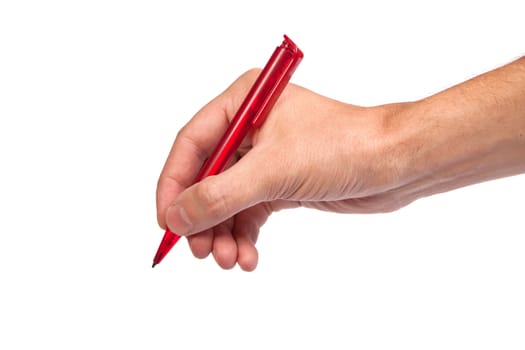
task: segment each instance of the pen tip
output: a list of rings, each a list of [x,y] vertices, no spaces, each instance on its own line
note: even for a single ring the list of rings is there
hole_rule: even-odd
[[[153,263],[152,266],[153,269],[156,265],[156,263]]]

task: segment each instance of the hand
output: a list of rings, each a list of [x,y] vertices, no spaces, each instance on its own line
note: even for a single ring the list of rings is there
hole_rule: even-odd
[[[226,171],[216,176],[212,176],[191,187],[194,177],[226,128],[258,74],[254,69],[243,75],[223,93],[198,112],[177,136],[159,180],[157,194],[158,221],[161,227],[168,227],[178,234],[187,235],[192,252],[199,258],[205,258],[211,251],[220,267],[231,269],[237,262],[243,270],[253,270],[257,264],[258,256],[255,244],[260,228],[273,211],[301,206],[346,213],[384,212],[394,210],[407,203],[385,192],[398,183],[395,158],[382,156],[390,139],[384,135],[394,111],[401,109],[403,104],[371,108],[357,107],[326,98],[293,84],[288,85],[262,127],[245,140]]]
[[[196,174],[224,131],[259,72],[250,70],[195,115],[177,136],[160,177],[157,192],[157,213],[160,226],[187,237],[192,251],[196,257],[205,258],[211,251],[222,268],[232,268],[237,262],[243,270],[252,270],[257,266],[258,255],[255,245],[260,228],[273,211],[301,206],[344,213],[375,213],[396,210],[419,198],[480,182],[525,173],[525,57],[516,61],[417,102],[395,104],[366,108],[345,104],[316,94],[293,84],[288,85],[261,129],[253,132],[244,142],[224,173],[209,177],[197,184],[191,185]]]

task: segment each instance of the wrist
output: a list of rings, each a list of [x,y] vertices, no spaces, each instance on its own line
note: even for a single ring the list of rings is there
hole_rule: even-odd
[[[525,125],[523,112],[512,103],[517,96],[494,95],[501,90],[493,92],[485,90],[474,81],[454,87],[441,93],[417,102],[389,106],[384,129],[389,141],[387,149],[396,160],[396,170],[399,174],[397,192],[409,202],[418,198],[489,180],[521,173],[525,171]]]

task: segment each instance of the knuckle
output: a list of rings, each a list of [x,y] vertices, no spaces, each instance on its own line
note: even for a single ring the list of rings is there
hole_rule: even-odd
[[[261,69],[257,68],[251,68],[243,73],[238,79],[239,85],[243,87],[243,90],[246,90],[250,88],[253,84],[259,75],[261,71]]]
[[[256,79],[259,74],[260,74],[261,70],[260,68],[252,68],[248,70],[243,74],[243,77],[250,81],[252,81]]]
[[[198,187],[196,195],[203,206],[203,208],[206,212],[206,216],[215,221],[222,220],[228,211],[228,204],[227,197],[218,185],[214,181],[210,181],[206,179],[202,181]]]

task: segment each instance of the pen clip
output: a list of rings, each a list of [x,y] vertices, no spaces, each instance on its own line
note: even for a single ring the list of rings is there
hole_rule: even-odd
[[[252,123],[252,128],[259,128],[263,123],[272,108],[289,81],[291,77],[304,55],[298,47],[288,36],[284,35],[284,42],[277,48],[259,76],[260,84],[256,84],[264,87],[271,86],[271,91],[266,91],[266,101],[262,101],[262,107],[254,117]]]

